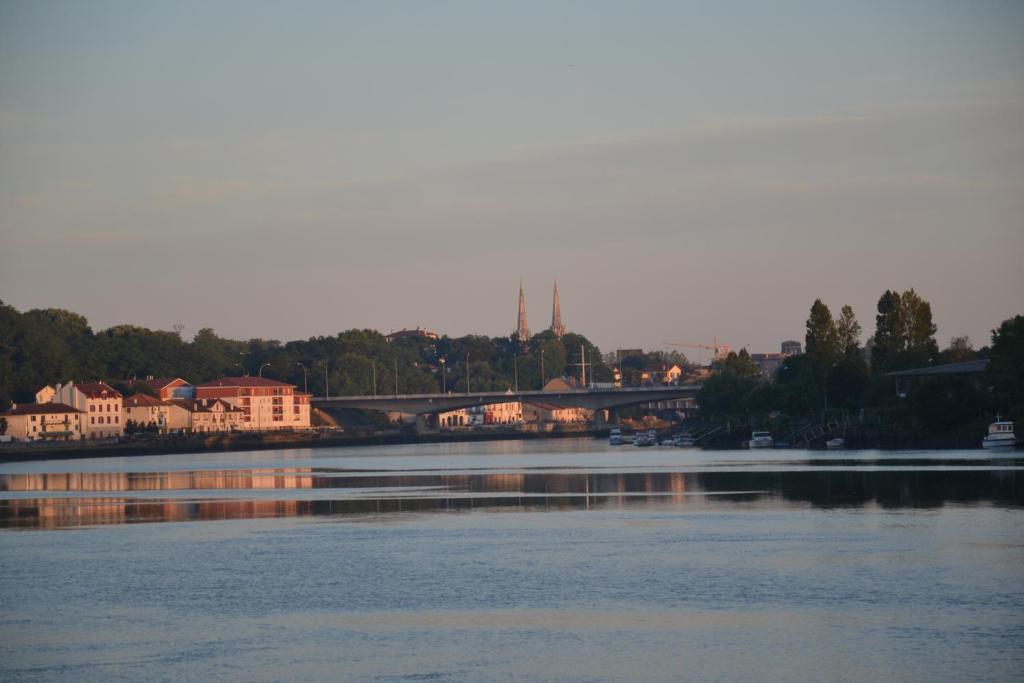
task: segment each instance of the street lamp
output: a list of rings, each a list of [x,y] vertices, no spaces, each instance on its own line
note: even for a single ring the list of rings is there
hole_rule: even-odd
[[[258,377],[261,378],[262,376],[262,371],[264,367],[268,367],[272,364],[268,362],[263,364],[259,367],[258,373]]]
[[[469,394],[470,392],[470,367],[469,365],[470,355],[467,351],[466,358],[466,393]]]
[[[514,357],[514,375],[515,389],[515,393],[519,394],[518,385],[518,374],[517,361],[518,357],[516,354]]]
[[[445,357],[440,357],[439,361],[441,365],[442,377],[442,385],[443,389],[441,393],[446,394],[446,361]]]
[[[305,367],[300,361],[295,364],[299,366],[303,369],[304,383],[304,393],[308,393],[308,388],[307,371]]]
[[[541,390],[543,390],[546,381],[544,365],[544,357],[545,349],[541,347]]]

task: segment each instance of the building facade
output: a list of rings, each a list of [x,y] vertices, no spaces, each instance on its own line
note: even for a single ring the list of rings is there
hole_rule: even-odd
[[[121,394],[104,382],[76,384],[70,382],[65,385],[58,384],[52,387],[45,387],[37,393],[37,400],[42,397],[49,397],[47,402],[65,404],[83,412],[82,421],[82,431],[86,439],[120,438],[123,434],[123,398]]]
[[[82,411],[66,404],[49,402],[45,403],[14,405],[0,416],[7,421],[6,435],[17,441],[71,441],[85,439],[82,427]]]
[[[295,391],[294,385],[258,377],[226,377],[221,379],[196,386],[196,400],[220,399],[242,411],[242,429],[252,431],[263,431],[310,428],[310,395]]]
[[[131,423],[138,428],[153,426],[160,433],[166,433],[170,431],[169,425],[171,405],[166,401],[143,394],[137,394],[123,399],[123,414],[125,425]]]

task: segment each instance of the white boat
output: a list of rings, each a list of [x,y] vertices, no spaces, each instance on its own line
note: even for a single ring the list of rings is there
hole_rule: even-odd
[[[841,449],[845,447],[845,443],[843,438],[834,438],[827,441],[825,445],[827,449]]]
[[[610,432],[609,437],[609,445],[621,445],[624,443],[624,439],[621,430],[617,428],[613,428]]]
[[[1011,449],[1016,447],[1016,437],[1014,433],[1014,423],[1009,421],[1000,421],[997,417],[997,421],[990,424],[989,429],[989,433],[984,438],[982,444],[983,448],[988,449]]]
[[[774,444],[774,440],[771,436],[770,432],[764,431],[754,431],[748,443],[750,449],[761,448],[773,448]]]

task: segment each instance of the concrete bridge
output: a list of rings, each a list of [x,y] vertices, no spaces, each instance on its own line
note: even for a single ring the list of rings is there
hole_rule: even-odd
[[[534,391],[396,395],[323,397],[313,398],[311,403],[312,407],[328,411],[344,408],[402,413],[420,415],[432,414],[470,407],[509,402],[537,402],[551,404],[565,408],[575,407],[598,411],[654,402],[686,399],[695,397],[702,385],[683,385],[678,386],[636,387],[616,389],[594,389],[570,391]]]

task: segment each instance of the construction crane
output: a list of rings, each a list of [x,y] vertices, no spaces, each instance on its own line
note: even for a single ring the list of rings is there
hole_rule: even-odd
[[[699,349],[701,353],[699,365],[703,366],[703,351],[706,349],[714,352],[713,361],[724,359],[732,350],[731,346],[724,344],[720,344],[716,336],[713,341],[712,345],[677,342],[663,342],[664,346],[669,346],[687,348],[694,348]]]

